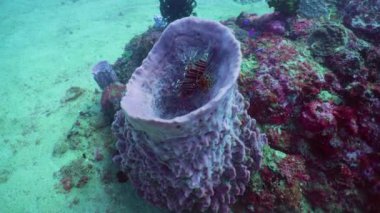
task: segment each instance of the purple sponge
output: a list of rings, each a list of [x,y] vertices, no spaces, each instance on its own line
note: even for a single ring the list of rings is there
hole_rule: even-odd
[[[106,61],[101,61],[93,67],[92,72],[95,80],[101,89],[103,90],[109,85],[113,83],[118,81],[118,79],[115,72],[110,64]]]
[[[121,102],[122,110],[117,112],[112,128],[118,140],[117,147],[120,153],[114,158],[128,174],[132,183],[142,197],[154,204],[176,212],[189,211],[229,212],[229,206],[235,202],[238,196],[243,194],[252,172],[258,169],[262,155],[262,145],[267,142],[265,135],[260,133],[256,126],[255,120],[249,117],[246,112],[247,105],[238,91],[236,82],[239,74],[241,61],[240,45],[229,29],[216,22],[191,17],[178,20],[169,25],[142,64],[134,73],[127,84],[127,91]]]

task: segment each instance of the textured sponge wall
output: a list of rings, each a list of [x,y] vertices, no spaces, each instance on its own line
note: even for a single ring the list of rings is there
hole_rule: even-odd
[[[255,120],[249,117],[246,112],[247,105],[237,89],[236,81],[240,68],[240,47],[230,31],[219,23],[193,18],[186,18],[175,22],[163,33],[162,37],[154,47],[141,67],[137,69],[139,75],[132,78],[133,80],[127,84],[128,91],[151,91],[155,89],[139,88],[148,86],[147,82],[160,76],[161,71],[151,71],[157,67],[151,65],[158,62],[177,63],[175,56],[167,56],[176,51],[166,45],[161,45],[163,41],[186,36],[186,25],[192,25],[188,30],[191,36],[195,29],[202,41],[219,40],[212,37],[222,36],[222,44],[215,43],[215,48],[219,48],[215,63],[225,65],[213,71],[222,79],[213,88],[212,96],[205,95],[205,104],[186,114],[169,119],[163,119],[152,113],[145,114],[131,108],[136,106],[129,105],[137,99],[147,97],[138,92],[127,93],[122,102],[122,109],[116,115],[112,129],[118,139],[117,146],[120,154],[114,158],[128,174],[132,183],[140,195],[155,205],[167,208],[176,212],[189,211],[193,210],[203,212],[208,210],[214,212],[229,212],[229,206],[235,202],[238,196],[243,194],[252,172],[258,169],[262,155],[261,150],[267,138],[257,130]],[[209,33],[213,31],[223,32],[218,34]],[[148,104],[144,107],[153,107]]]

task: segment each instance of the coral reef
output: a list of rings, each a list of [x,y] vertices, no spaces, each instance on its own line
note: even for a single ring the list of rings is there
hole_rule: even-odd
[[[336,153],[336,148],[339,148],[340,143],[331,139],[335,136],[337,125],[337,121],[334,115],[334,105],[327,102],[314,101],[303,106],[299,119],[299,125],[302,126],[305,132],[303,132],[304,137],[308,139],[311,143],[310,145],[318,149],[323,153],[329,155]]]
[[[332,56],[338,48],[344,47],[347,43],[347,33],[343,27],[336,24],[324,24],[314,30],[310,36],[308,40],[313,56],[317,57],[321,57]]]
[[[358,36],[375,43],[380,45],[380,12],[379,14],[380,8],[380,0],[350,0],[345,2],[345,4],[342,10],[343,14],[343,18],[345,26],[346,26],[355,32]]]
[[[297,18],[295,19],[289,20],[288,24],[289,28],[289,30],[285,33],[287,33],[287,37],[293,40],[302,40],[302,41],[306,40],[314,29],[315,28],[314,21],[310,19],[302,18]]]
[[[114,145],[115,139],[112,134],[109,122],[105,120],[100,110],[99,101],[99,93],[86,93],[93,96],[90,103],[82,108],[77,109],[79,112],[75,121],[73,122],[72,127],[67,133],[66,138],[56,144],[53,155],[52,162],[65,161],[53,175],[55,179],[56,183],[54,187],[56,193],[63,193],[65,198],[66,204],[69,208],[78,208],[73,206],[78,204],[78,194],[86,194],[90,187],[96,187],[101,193],[102,197],[106,197],[120,203],[124,202],[127,196],[120,192],[120,184],[118,178],[119,167],[112,163],[112,156],[116,151]],[[103,211],[112,211],[113,207],[105,207]],[[87,199],[83,198],[81,202],[85,203]],[[2,176],[0,168],[0,185]]]
[[[327,16],[329,12],[328,4],[324,1],[326,0],[300,0],[299,7],[297,11],[297,14],[307,18],[320,18],[324,16]]]
[[[89,175],[94,172],[94,169],[92,164],[87,162],[86,163],[84,159],[81,158],[74,160],[67,165],[62,167],[59,172],[55,175],[60,177],[60,182],[64,191],[69,192],[71,191],[73,187],[80,188],[81,188],[85,185],[86,185],[89,180]]]
[[[187,17],[194,14],[193,11],[197,4],[195,0],[160,0],[160,8],[161,14],[165,21],[169,23],[170,23],[178,19],[185,17]]]
[[[257,128],[254,120],[247,115],[245,101],[237,89],[236,81],[239,74],[241,57],[240,46],[231,33],[229,29],[218,23],[194,18],[185,18],[176,21],[168,26],[141,66],[135,71],[127,85],[127,92],[121,103],[122,109],[116,115],[112,128],[118,140],[117,145],[119,152],[114,158],[114,162],[119,162],[140,195],[152,203],[176,212],[196,210],[202,212],[209,210],[213,212],[228,212],[231,205],[236,202],[238,196],[243,194],[252,173],[260,168],[261,148],[266,141],[265,135],[261,134]]]
[[[93,156],[93,150],[98,146],[103,146],[100,142],[97,138],[102,131],[107,131],[109,125],[109,121],[103,116],[99,116],[97,112],[100,110],[93,107],[88,107],[86,110],[80,111],[77,118],[68,132],[67,132],[65,140],[54,145],[53,153],[52,153],[54,157],[60,157],[64,155],[68,150],[73,150],[80,151],[88,156]],[[101,141],[102,142],[109,142],[113,140],[111,137],[107,140]],[[97,134],[94,133],[97,132]]]
[[[266,33],[270,33],[274,34],[283,35],[285,32],[285,24],[283,21],[283,16],[279,13],[278,12],[266,14],[265,15],[259,16],[256,14],[250,14],[243,12],[242,12],[235,21],[237,25],[243,29],[248,30],[249,34]],[[257,35],[250,35],[251,37],[255,37]]]
[[[105,116],[112,119],[116,111],[120,109],[120,101],[125,92],[125,85],[121,84],[118,79],[117,75],[112,66],[106,61],[100,61],[93,67],[92,71],[94,78],[98,85],[102,90],[101,102],[100,100],[102,110]]]
[[[204,184],[204,174],[200,174],[188,161],[205,163],[201,156],[200,151],[218,156],[224,151],[231,158],[240,155],[243,146],[247,152],[248,143],[232,144],[225,147],[213,140],[214,135],[207,135],[208,143],[216,147],[213,151],[187,142],[187,135],[180,143],[174,138],[167,146],[150,139],[176,134],[182,130],[191,135],[195,131],[201,135],[208,125],[204,124],[206,117],[180,122],[180,130],[166,126],[156,127],[157,122],[148,123],[129,117],[128,110],[118,112],[113,127],[118,139],[117,147],[119,151],[114,160],[123,165],[124,170],[118,172],[116,177],[120,182],[129,181],[135,184],[139,193],[157,204],[174,210],[195,211],[209,209],[216,211],[215,197],[225,202],[218,202],[220,212],[228,206],[235,212],[377,212],[380,198],[380,156],[380,49],[377,42],[376,8],[379,1],[327,0],[320,2],[303,0],[292,14],[280,11],[260,16],[256,14],[241,13],[237,18],[231,18],[221,23],[233,31],[234,35],[241,42],[242,59],[238,88],[244,99],[236,91],[230,94],[230,105],[223,105],[228,114],[232,105],[234,110],[229,114],[229,121],[225,125],[235,125],[234,130],[218,134],[221,138],[232,132],[240,137],[249,123],[245,111],[258,122],[251,129],[256,136],[256,126],[260,126],[268,137],[268,145],[263,148],[262,168],[257,172],[251,172],[249,182],[242,197],[233,189],[236,183],[245,180],[232,178],[234,173],[221,174],[212,169],[223,167],[214,158],[210,167],[211,180],[221,177],[230,187],[218,184],[188,193],[194,183]],[[172,76],[167,74],[160,85],[150,89],[160,95],[151,98],[161,97],[151,114],[165,120],[187,116],[190,111],[206,105],[209,99],[204,96],[209,90],[217,91],[215,77],[198,73],[207,73],[203,67],[209,66],[208,54],[194,52],[192,48],[187,48],[197,60],[188,60],[192,57],[182,57],[177,64],[182,66],[167,69],[181,70],[179,80],[170,87],[167,83]],[[130,41],[124,54],[113,67],[123,83],[129,80],[134,69],[139,66],[161,34],[160,30],[152,28]],[[188,107],[187,102],[177,101],[175,105],[165,104],[185,97],[203,104]],[[114,175],[105,170],[102,182],[108,184]],[[179,97],[174,98],[161,89],[162,85],[168,85],[169,91],[177,93]],[[332,5],[327,16],[319,19],[316,14],[325,15],[325,11],[321,6]],[[169,190],[160,197],[149,196],[164,188]],[[307,13],[305,7],[306,2],[318,5]],[[123,100],[124,108],[133,107],[135,102]],[[175,181],[174,175],[185,175],[183,182]],[[236,161],[232,161],[226,168],[236,168]],[[149,77],[132,78],[144,83]],[[145,158],[144,163],[137,164],[135,159]],[[271,1],[279,6],[287,1]],[[232,79],[229,74],[220,76],[224,79]],[[186,191],[175,191],[173,185]],[[211,196],[212,192],[227,196]],[[146,171],[161,171],[160,175]],[[340,10],[342,17],[335,13],[336,9]],[[249,162],[243,161],[243,165],[252,166]],[[189,205],[195,197],[198,202]],[[161,65],[154,65],[156,69],[161,70]],[[242,106],[244,101],[251,104]],[[169,163],[178,158],[182,160]],[[151,64],[142,66],[147,69]],[[302,16],[293,16],[297,12]],[[196,130],[202,124],[202,130]],[[200,136],[193,140],[200,141]],[[138,143],[131,143],[141,138]],[[185,147],[188,152],[181,152]],[[76,184],[67,182],[68,186]],[[165,162],[164,166],[157,162]],[[246,156],[253,154],[246,152]]]
[[[373,70],[378,70],[379,48],[360,39],[337,20],[312,20],[295,17],[284,19],[286,33],[282,35],[258,30],[254,37],[249,36],[250,27],[244,24],[244,19],[248,19],[245,23],[250,23],[249,14],[237,17],[237,25],[247,32],[241,39],[244,61],[238,87],[246,99],[252,103],[248,111],[251,116],[255,117],[267,134],[270,147],[270,152],[264,150],[264,164],[259,173],[251,177],[250,187],[235,208],[251,212],[276,211],[280,212],[305,211],[373,211],[377,208],[375,200],[380,198],[377,188],[379,179],[378,157],[380,136],[379,95],[379,73]],[[277,159],[282,156],[279,160],[266,160],[270,157]],[[279,149],[285,154],[278,154]],[[254,29],[261,29],[256,25]],[[254,18],[261,19],[266,16]]]
[[[365,56],[370,49],[370,45],[366,42],[358,39],[353,33],[346,29],[341,25],[329,22],[316,26],[315,28],[309,37],[308,41],[312,54],[315,58],[315,60],[327,67],[339,78],[341,84],[345,86],[354,81],[358,81],[366,79],[370,76],[376,75],[374,71],[365,67]]]

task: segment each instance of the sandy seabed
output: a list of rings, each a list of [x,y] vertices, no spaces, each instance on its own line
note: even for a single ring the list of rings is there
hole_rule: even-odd
[[[145,31],[153,22],[152,17],[160,13],[158,0],[27,0],[1,0],[0,5],[0,73],[1,79],[0,106],[0,213],[33,212],[164,212],[149,205],[137,196],[130,184],[111,183],[106,186],[102,183],[99,176],[100,172],[94,172],[85,186],[73,189],[69,192],[62,191],[57,173],[62,166],[83,155],[79,150],[70,151],[59,157],[52,156],[56,144],[65,141],[68,133],[77,119],[80,112],[90,108],[98,113],[96,116],[102,116],[98,105],[99,95],[94,92],[98,87],[92,79],[91,68],[99,60],[108,60],[111,64],[122,54],[124,46],[132,37]],[[199,0],[196,10],[199,17],[220,20],[239,15],[240,11],[254,12],[261,14],[268,11],[265,2],[248,5],[241,5],[229,0]],[[73,101],[62,102],[67,90],[72,87],[80,87],[84,92]],[[109,158],[105,158],[102,163],[103,167],[97,166],[98,171],[111,163]]]

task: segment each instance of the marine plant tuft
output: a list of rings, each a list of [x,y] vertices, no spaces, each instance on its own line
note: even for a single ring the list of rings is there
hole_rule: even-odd
[[[296,15],[299,5],[300,0],[267,0],[269,7],[273,7],[275,11],[275,12],[279,12],[284,15],[287,16],[292,16]]]
[[[197,4],[195,0],[160,0],[160,11],[163,18],[169,23],[181,18],[190,16],[191,15],[195,15],[197,14],[193,13],[193,9],[197,6]]]

